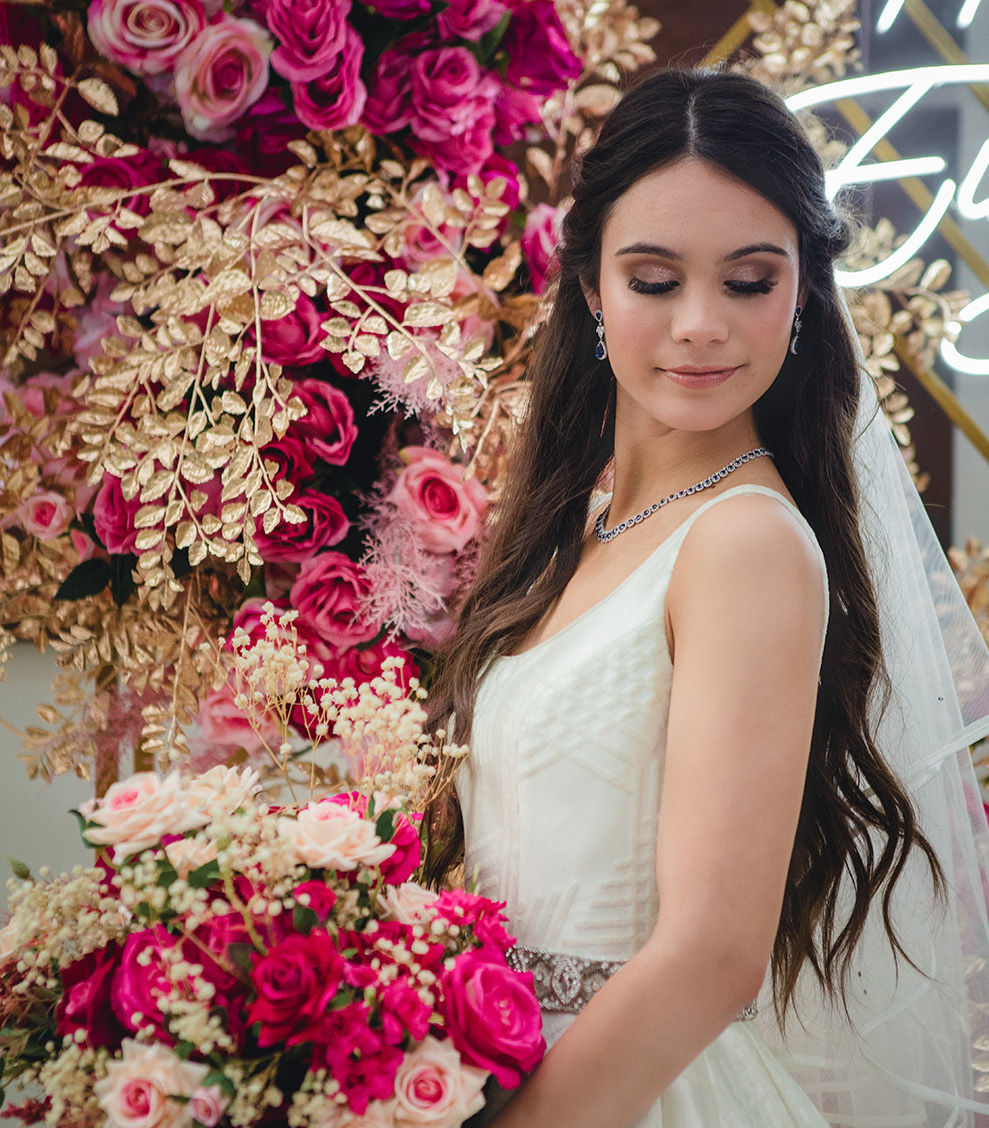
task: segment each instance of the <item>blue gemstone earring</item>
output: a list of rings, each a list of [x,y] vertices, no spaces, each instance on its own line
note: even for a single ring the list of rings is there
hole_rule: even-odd
[[[594,355],[600,361],[607,359],[608,354],[604,336],[605,332],[603,321],[603,313],[600,308],[593,313],[596,323],[596,331],[598,339]]]

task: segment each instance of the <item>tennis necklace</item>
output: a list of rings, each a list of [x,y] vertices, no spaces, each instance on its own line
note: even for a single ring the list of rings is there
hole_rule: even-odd
[[[607,543],[625,531],[639,524],[671,502],[711,487],[750,460],[764,456],[772,457],[772,453],[764,447],[758,447],[750,450],[736,458],[711,476],[693,485],[680,490],[651,505],[639,513],[609,530],[605,531],[605,523],[610,512],[610,505],[596,518],[595,529],[598,542]]]

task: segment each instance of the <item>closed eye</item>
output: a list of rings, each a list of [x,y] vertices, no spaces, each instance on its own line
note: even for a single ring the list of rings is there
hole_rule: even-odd
[[[754,281],[728,280],[725,285],[732,293],[740,295],[768,294],[777,285],[776,281],[767,278]],[[677,280],[670,280],[655,282],[646,282],[633,276],[628,282],[629,289],[636,293],[650,295],[667,294],[680,284]]]
[[[775,280],[765,278],[757,281],[747,281],[733,280],[726,282],[726,285],[733,293],[747,295],[758,294],[768,294],[777,284]]]
[[[629,289],[636,293],[647,294],[662,294],[670,292],[673,288],[680,284],[676,280],[671,280],[656,282],[646,282],[632,276],[628,282]]]

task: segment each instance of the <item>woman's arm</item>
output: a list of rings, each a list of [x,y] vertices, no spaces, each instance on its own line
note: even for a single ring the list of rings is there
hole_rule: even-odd
[[[670,586],[666,609],[676,649],[657,849],[659,919],[648,944],[600,989],[496,1122],[498,1128],[619,1128],[634,1124],[692,1059],[713,1041],[760,989],[771,953],[801,801],[815,705],[824,614],[821,566],[797,520],[773,499],[755,495],[716,506],[699,518],[685,539]]]

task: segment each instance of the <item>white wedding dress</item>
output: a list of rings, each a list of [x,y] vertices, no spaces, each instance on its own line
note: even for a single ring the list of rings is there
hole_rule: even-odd
[[[486,667],[478,692],[469,758],[458,774],[457,787],[465,822],[467,875],[477,872],[479,893],[506,902],[510,931],[528,948],[605,960],[627,960],[650,938],[659,910],[654,864],[672,670],[664,623],[665,595],[680,546],[693,522],[712,505],[742,494],[761,493],[777,499],[796,515],[820,555],[811,528],[788,499],[765,487],[743,483],[702,503],[620,586],[564,629],[520,655],[497,658]],[[639,1128],[826,1128],[827,1122],[749,1021],[735,1021],[664,1091]],[[551,1045],[576,1016],[544,1012],[544,1034]]]

